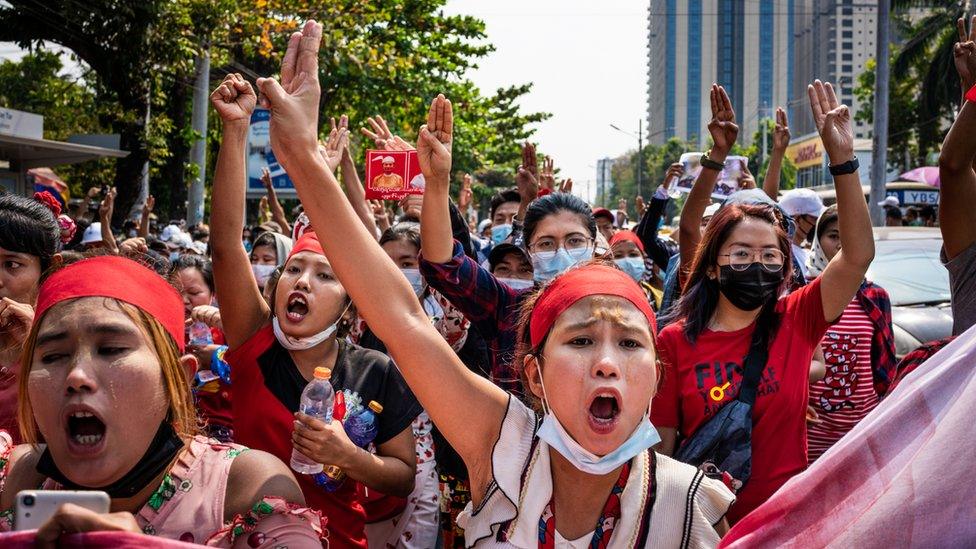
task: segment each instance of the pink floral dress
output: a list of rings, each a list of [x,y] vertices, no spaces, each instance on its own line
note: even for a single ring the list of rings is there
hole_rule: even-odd
[[[224,522],[224,499],[227,479],[234,459],[248,449],[240,445],[220,443],[213,439],[199,436],[192,439],[146,504],[134,516],[145,534],[214,547],[235,548],[259,548],[327,546],[326,520],[316,511],[290,503],[278,497],[266,497],[256,503],[248,513],[239,515],[229,522]],[[14,447],[8,434],[0,430],[0,492],[7,475],[8,458]],[[0,512],[0,531],[12,531],[14,514],[13,509]],[[49,478],[40,488],[55,491],[62,486]]]

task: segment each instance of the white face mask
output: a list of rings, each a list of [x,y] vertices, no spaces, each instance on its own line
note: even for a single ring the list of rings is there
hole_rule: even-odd
[[[335,322],[323,331],[311,336],[300,338],[286,335],[281,329],[279,321],[277,317],[273,317],[272,322],[274,335],[280,344],[288,350],[296,351],[309,349],[323,342],[336,332],[339,324],[351,304],[350,302],[343,310]]]
[[[409,268],[403,268],[401,271],[410,283],[414,291],[415,295],[420,296],[423,292],[425,284],[419,269]]]
[[[276,267],[275,265],[266,265],[252,264],[251,266],[253,275],[259,286],[263,288],[267,283],[271,275],[274,271]]]
[[[540,384],[542,384],[545,416],[537,433],[538,437],[558,452],[579,470],[594,475],[606,475],[657,443],[661,440],[656,428],[650,422],[648,409],[629,438],[613,451],[601,457],[585,449],[565,430],[548,405],[545,388],[540,370]]]
[[[518,290],[531,288],[535,285],[533,280],[520,279],[512,278],[497,278],[498,281],[508,286],[513,289]]]

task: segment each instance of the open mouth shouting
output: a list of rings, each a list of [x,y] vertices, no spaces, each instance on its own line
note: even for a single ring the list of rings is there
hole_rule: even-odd
[[[293,323],[299,323],[306,317],[309,311],[307,297],[302,292],[292,292],[288,298],[286,310],[286,316],[289,321]]]
[[[91,409],[84,406],[72,406],[64,416],[64,423],[67,435],[69,453],[78,456],[88,456],[97,454],[105,445],[106,424]]]
[[[619,419],[620,413],[621,396],[616,390],[602,389],[594,393],[590,400],[588,411],[588,422],[590,426],[596,433],[605,434],[612,432],[616,426]]]

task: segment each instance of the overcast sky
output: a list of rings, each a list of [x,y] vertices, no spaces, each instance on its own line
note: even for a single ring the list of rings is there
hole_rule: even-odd
[[[534,82],[535,86],[521,103],[525,111],[548,111],[553,117],[539,125],[533,140],[539,142],[542,150],[553,157],[563,177],[572,177],[577,187],[594,186],[596,159],[607,156],[612,157],[637,148],[637,124],[646,112],[647,31],[647,3],[642,0],[613,0],[598,2],[579,0],[447,0],[446,12],[473,15],[486,22],[487,39],[497,48],[469,76],[486,94],[506,85]],[[635,135],[629,136],[610,129],[611,123]]]

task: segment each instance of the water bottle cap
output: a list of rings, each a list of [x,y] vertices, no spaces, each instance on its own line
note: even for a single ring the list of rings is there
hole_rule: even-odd
[[[316,367],[313,375],[315,379],[330,379],[332,373],[331,369],[324,367]]]
[[[371,409],[374,413],[378,414],[382,413],[383,409],[382,405],[376,401],[370,401],[368,405],[369,409]]]

